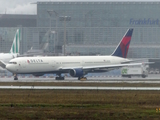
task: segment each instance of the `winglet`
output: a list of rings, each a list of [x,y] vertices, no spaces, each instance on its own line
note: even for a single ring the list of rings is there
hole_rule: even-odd
[[[13,42],[10,50],[10,53],[17,53],[18,55],[19,51],[20,39],[20,31],[21,30],[17,29]]]
[[[110,55],[115,56],[126,58],[127,56],[128,51],[131,39],[133,31],[133,28],[128,29],[127,31],[118,45],[114,51],[114,52]]]

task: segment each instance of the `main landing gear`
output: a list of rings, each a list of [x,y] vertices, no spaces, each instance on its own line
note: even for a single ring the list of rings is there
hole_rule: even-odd
[[[55,78],[55,80],[64,80],[65,78],[66,77],[62,77],[61,74],[57,74],[58,77]]]
[[[84,81],[87,80],[87,77],[78,77],[78,80]]]
[[[14,80],[18,80],[17,74],[14,74]]]

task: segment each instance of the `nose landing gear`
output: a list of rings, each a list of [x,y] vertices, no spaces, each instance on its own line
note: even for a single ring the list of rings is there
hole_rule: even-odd
[[[14,80],[18,80],[17,74],[14,74]]]

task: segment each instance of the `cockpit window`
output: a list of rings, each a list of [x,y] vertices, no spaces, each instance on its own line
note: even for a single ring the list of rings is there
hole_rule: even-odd
[[[17,62],[9,62],[9,64],[17,64]]]

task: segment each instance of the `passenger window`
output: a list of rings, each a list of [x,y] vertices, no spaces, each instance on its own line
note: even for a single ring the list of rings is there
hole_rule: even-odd
[[[9,64],[17,64],[17,62],[9,62]]]

